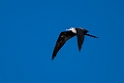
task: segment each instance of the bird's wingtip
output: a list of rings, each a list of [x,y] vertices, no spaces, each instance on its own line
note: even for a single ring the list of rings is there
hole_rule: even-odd
[[[81,48],[79,48],[78,50],[80,53],[81,49]]]
[[[51,59],[51,62],[54,58],[53,56]]]

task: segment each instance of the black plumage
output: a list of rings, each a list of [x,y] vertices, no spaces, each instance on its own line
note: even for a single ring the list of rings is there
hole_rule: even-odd
[[[61,32],[55,46],[54,49],[52,56],[52,59],[54,59],[54,57],[55,57],[57,53],[66,42],[68,40],[74,36],[77,35],[71,31],[63,31],[65,32]]]
[[[87,34],[88,30],[87,30],[83,28],[69,28],[71,29],[67,29],[70,31],[65,31],[61,32],[56,42],[56,44],[54,48],[52,56],[52,60],[55,58],[58,52],[66,42],[68,40],[73,37],[77,35],[78,48],[80,52],[80,50],[81,50],[84,39],[85,35],[96,38],[99,38],[90,34]]]

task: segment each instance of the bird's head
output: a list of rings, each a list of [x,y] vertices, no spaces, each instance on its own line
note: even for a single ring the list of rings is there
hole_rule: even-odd
[[[73,27],[70,28],[65,30],[68,31],[72,31],[73,33],[77,33],[76,29]]]

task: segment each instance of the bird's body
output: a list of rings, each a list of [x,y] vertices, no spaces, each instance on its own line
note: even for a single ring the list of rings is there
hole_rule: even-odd
[[[98,37],[88,34],[86,33],[89,31],[83,28],[76,28],[72,27],[69,29],[65,29],[68,31],[65,31],[61,32],[55,46],[53,52],[52,57],[52,61],[54,59],[57,54],[57,53],[62,47],[66,42],[68,40],[73,37],[77,35],[78,48],[80,52],[84,39],[85,34],[86,35],[91,37],[98,38]]]

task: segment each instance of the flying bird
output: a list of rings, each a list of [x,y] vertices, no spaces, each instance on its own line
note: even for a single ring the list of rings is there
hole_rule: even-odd
[[[81,50],[84,39],[85,34],[86,35],[94,38],[99,38],[96,36],[94,36],[90,34],[86,34],[88,33],[88,30],[85,29],[80,27],[78,28],[71,27],[70,29],[66,29],[66,31],[61,32],[56,42],[56,44],[54,48],[52,56],[52,60],[55,58],[58,52],[66,42],[68,40],[75,36],[77,36],[78,50],[80,51]]]

